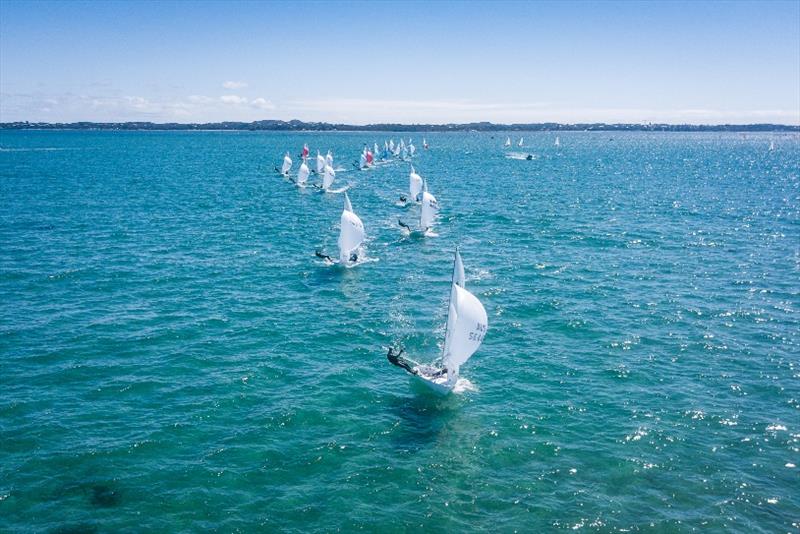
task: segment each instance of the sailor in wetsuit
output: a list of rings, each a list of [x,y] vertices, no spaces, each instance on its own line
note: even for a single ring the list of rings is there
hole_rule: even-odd
[[[408,362],[403,358],[401,356],[404,351],[402,348],[395,354],[392,347],[390,347],[387,356],[388,361],[394,365],[402,368],[411,374],[415,375],[419,375],[419,372]],[[425,376],[427,378],[435,378],[447,374],[447,368],[443,368]]]
[[[322,253],[322,252],[318,250],[314,252],[316,256],[322,259],[324,259],[334,264],[334,260],[328,255]],[[354,252],[349,256],[349,261],[353,263],[357,262],[358,258],[357,254]]]

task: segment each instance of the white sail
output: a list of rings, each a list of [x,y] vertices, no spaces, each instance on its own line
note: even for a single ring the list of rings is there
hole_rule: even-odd
[[[770,142],[769,151],[774,151],[775,149],[774,141],[772,141]]]
[[[448,375],[458,376],[459,367],[464,364],[481,345],[488,327],[488,319],[485,309],[479,300],[467,290],[453,283],[454,298],[450,306],[448,321],[448,334],[449,342],[443,360],[444,367],[448,370]],[[454,314],[455,318],[450,317]]]
[[[363,169],[367,167],[367,159],[366,152],[362,152],[360,159],[359,166],[362,170]]]
[[[465,288],[465,275],[463,263],[460,254],[458,250],[456,250],[454,264],[454,270],[452,279],[452,283],[462,288]]]
[[[417,201],[417,197],[422,191],[423,181],[420,175],[415,172],[413,165],[412,164],[411,171],[409,177],[409,185],[410,201]]]
[[[290,157],[288,152],[287,152],[284,157],[283,163],[282,165],[281,172],[282,174],[287,175],[292,165],[292,161]]]
[[[408,147],[409,152],[412,157],[415,153],[416,149],[412,142],[410,140]]]
[[[423,232],[432,227],[437,212],[439,208],[436,200],[434,196],[426,191],[423,191],[422,196],[420,214],[420,228]]]
[[[333,167],[333,157],[331,151],[329,150],[326,155],[325,159],[325,163],[330,166]]]
[[[352,210],[352,206],[346,192],[345,197],[344,208],[341,217],[340,234],[338,240],[340,263],[349,263],[351,255],[356,251],[363,241],[365,236],[364,226],[361,220]]]
[[[328,190],[334,182],[335,176],[335,172],[330,165],[325,165],[323,173],[323,189]]]
[[[395,147],[395,144],[393,139],[392,138],[389,142],[389,149],[392,151],[394,151]]]
[[[303,159],[298,171],[297,179],[297,183],[302,185],[305,184],[308,178],[310,171],[308,167],[305,159]]]
[[[556,147],[560,147],[560,138],[557,136],[555,140],[555,145]]]
[[[373,146],[373,155],[376,157],[378,157],[380,153],[379,148],[377,142],[375,142]]]
[[[319,151],[317,151],[316,162],[316,171],[318,174],[322,174],[324,170],[326,163],[325,157],[322,156]]]
[[[523,146],[523,139],[522,137],[519,139],[518,146],[521,147]]]
[[[509,147],[511,146],[511,141],[510,137],[507,137],[507,139],[504,145],[504,146]]]

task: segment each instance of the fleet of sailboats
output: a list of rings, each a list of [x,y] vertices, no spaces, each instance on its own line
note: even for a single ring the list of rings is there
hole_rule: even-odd
[[[453,391],[459,380],[461,367],[481,345],[488,326],[486,311],[477,297],[465,289],[464,267],[459,252],[456,249],[442,356],[433,364],[423,364],[400,357],[393,357],[390,350],[390,361],[403,367],[437,394],[445,395]],[[338,258],[332,258],[317,250],[317,256],[323,258],[330,264],[338,264],[344,267],[353,267],[363,261],[363,245],[366,235],[363,221],[355,212],[346,189],[331,191],[336,175],[333,165],[333,156],[330,149],[324,157],[318,149],[314,160],[315,172],[321,179],[321,185],[313,185],[325,192],[344,193],[343,207],[340,218],[338,244]],[[418,226],[414,229],[402,223],[411,232],[435,236],[430,232],[436,221],[439,205],[434,195],[428,191],[428,182],[410,165],[408,198],[400,197],[408,206],[419,206]],[[394,139],[384,140],[383,151],[378,143],[374,142],[371,148],[365,144],[357,165],[358,169],[367,169],[381,162],[396,158],[406,161],[417,154],[412,139],[401,139],[396,143]],[[309,147],[304,143],[300,156],[301,162],[294,180],[298,186],[305,187],[312,172],[309,167]],[[293,162],[287,150],[280,169],[280,174],[288,178]],[[427,140],[423,138],[422,147],[427,150],[429,146]],[[505,145],[510,147],[511,141],[508,137]]]

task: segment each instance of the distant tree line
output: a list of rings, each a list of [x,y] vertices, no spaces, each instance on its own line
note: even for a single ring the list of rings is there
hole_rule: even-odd
[[[0,130],[18,130],[35,129],[40,130],[172,130],[181,131],[204,130],[237,131],[369,131],[424,132],[473,131],[484,132],[517,131],[657,131],[680,132],[800,132],[800,126],[775,124],[711,125],[637,123],[581,123],[571,124],[549,123],[528,123],[498,124],[487,122],[436,124],[413,124],[383,123],[364,125],[335,124],[319,122],[268,120],[249,122],[181,123],[125,122],[76,122],[70,123],[14,122],[0,123]]]

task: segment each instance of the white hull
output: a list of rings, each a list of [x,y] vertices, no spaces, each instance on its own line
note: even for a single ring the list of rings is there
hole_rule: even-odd
[[[430,366],[424,365],[414,366],[414,370],[417,372],[414,376],[418,381],[422,383],[439,396],[445,396],[452,392],[454,386],[457,380],[450,382],[446,376],[433,377],[427,376],[428,374],[439,370]]]

